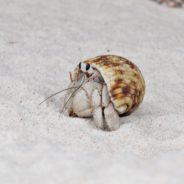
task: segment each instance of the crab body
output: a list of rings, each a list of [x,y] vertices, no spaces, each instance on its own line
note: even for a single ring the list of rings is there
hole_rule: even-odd
[[[142,75],[140,71],[137,66],[127,59],[119,56],[111,55],[105,55],[101,56],[98,56],[80,63],[70,75],[71,81],[69,87],[75,87],[68,92],[66,96],[65,101],[69,102],[66,107],[68,111],[69,116],[78,117],[93,117],[96,127],[103,129],[111,130],[115,130],[119,128],[120,124],[120,116],[126,115],[131,113],[139,106],[143,99],[145,91],[145,83]]]

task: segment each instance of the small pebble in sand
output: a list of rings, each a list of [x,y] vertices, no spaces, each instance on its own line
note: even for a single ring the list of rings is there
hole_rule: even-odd
[[[153,0],[159,3],[160,4],[165,4],[170,7],[176,7],[174,8],[182,7],[184,3],[184,0]]]

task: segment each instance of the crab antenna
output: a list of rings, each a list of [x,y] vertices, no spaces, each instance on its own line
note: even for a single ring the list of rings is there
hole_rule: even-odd
[[[64,111],[66,106],[71,98],[73,97],[77,90],[79,90],[85,82],[84,78],[85,80],[85,76],[82,78],[83,80],[79,86],[75,88],[78,88],[73,92],[72,93],[68,99],[65,103],[61,112],[63,112]]]
[[[70,89],[79,88],[77,87],[69,87],[71,88],[64,89],[53,94],[49,96],[40,103],[38,104],[39,106],[46,101],[56,95],[62,92],[66,91]]]

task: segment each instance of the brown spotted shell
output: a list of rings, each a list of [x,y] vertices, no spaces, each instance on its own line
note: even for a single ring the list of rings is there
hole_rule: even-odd
[[[98,56],[94,58],[84,61],[84,63],[88,63],[94,68],[98,70],[101,74],[107,86],[110,98],[115,108],[118,112],[120,115],[124,115],[128,114],[132,112],[139,106],[143,99],[145,92],[145,82],[140,70],[139,70],[137,66],[127,59],[124,58],[119,56],[113,55],[105,55],[101,56]],[[123,110],[126,109],[126,111]]]

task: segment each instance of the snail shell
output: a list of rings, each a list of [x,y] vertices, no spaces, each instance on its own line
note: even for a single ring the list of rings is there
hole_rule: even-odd
[[[119,56],[113,55],[101,55],[103,56],[98,56],[94,58],[84,61],[84,63],[89,64],[94,68],[99,71],[105,82],[107,86],[109,95],[114,107],[118,112],[120,116],[123,115],[127,115],[134,111],[140,104],[142,102],[145,92],[145,82],[140,70],[139,70],[137,66],[127,59],[124,58]],[[126,111],[124,110],[125,108],[126,106]]]

